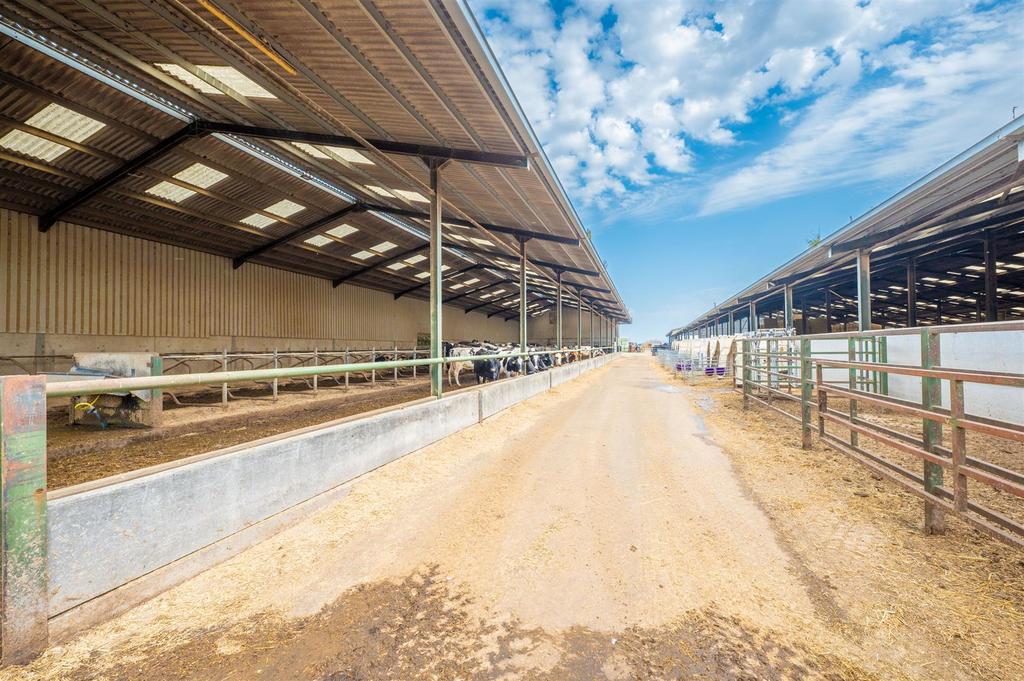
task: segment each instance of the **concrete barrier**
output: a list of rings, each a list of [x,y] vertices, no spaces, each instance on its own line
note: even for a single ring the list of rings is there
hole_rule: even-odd
[[[586,360],[545,372],[508,380],[447,396],[381,410],[119,476],[118,480],[102,480],[60,490],[48,494],[48,616],[53,619],[50,630],[64,637],[85,626],[91,626],[153,596],[235,554],[300,518],[303,507],[329,495],[336,495],[343,484],[363,474],[483,420],[515,404],[610,361],[610,356]]]
[[[531,375],[519,377],[486,385],[478,389],[480,400],[480,415],[481,421],[523,400],[548,390],[551,386],[550,372],[543,372]]]
[[[466,393],[403,407],[240,448],[152,474],[53,499],[49,504],[50,616],[54,616],[347,481],[480,421],[478,396]],[[103,560],[98,560],[97,547],[103,547]]]

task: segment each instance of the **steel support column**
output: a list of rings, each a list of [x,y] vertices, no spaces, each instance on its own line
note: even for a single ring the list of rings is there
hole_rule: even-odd
[[[594,329],[594,310],[592,305],[590,308],[590,348],[594,347],[595,342]]]
[[[908,261],[906,271],[907,309],[907,327],[918,327],[917,318],[917,293],[916,289],[917,277],[916,271],[917,265],[917,260],[916,256],[911,256]]]
[[[527,239],[519,238],[520,253],[519,272],[520,283],[519,328],[520,351],[525,353],[527,346],[528,334],[527,317],[528,319],[527,308],[528,302],[527,297],[528,291],[527,274],[526,270],[527,264],[526,244]]]
[[[866,249],[858,249],[856,256],[857,298],[858,322],[860,331],[871,331],[871,293],[870,252]]]
[[[730,311],[728,314],[728,321],[729,335],[733,335],[736,333],[735,324],[735,320],[734,311]]]
[[[784,309],[784,329],[794,328],[793,297],[793,290],[791,285],[788,284],[783,287]]]
[[[440,185],[441,169],[446,163],[428,160],[430,190],[431,191],[429,227],[430,248],[429,254],[430,290],[430,358],[437,359],[442,357],[442,345],[443,323],[442,315],[443,301],[442,276],[442,199]],[[434,397],[441,397],[443,390],[443,366],[439,363],[430,366],[431,392]]]
[[[983,243],[984,247],[985,287],[985,317],[987,322],[996,322],[998,317],[997,300],[997,268],[996,261],[997,257],[993,232],[989,230],[985,232]]]
[[[753,301],[749,303],[749,332],[755,332],[758,330],[757,307],[757,303]]]
[[[576,347],[578,348],[582,346],[582,293],[581,289],[577,288],[577,342]]]
[[[562,278],[562,270],[555,271],[556,277],[556,310],[556,348],[560,350],[563,346],[563,301]]]

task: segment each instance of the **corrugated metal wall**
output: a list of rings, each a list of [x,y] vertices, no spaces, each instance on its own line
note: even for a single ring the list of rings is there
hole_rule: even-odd
[[[344,285],[336,289],[326,280],[255,265],[233,270],[229,259],[60,222],[43,235],[36,228],[36,217],[0,208],[0,334],[44,334],[54,336],[138,337],[141,351],[206,350],[205,343],[188,343],[186,339],[334,339],[351,341],[410,342],[429,329],[427,303],[406,297],[395,302],[390,294]],[[516,323],[446,307],[445,337],[511,340],[517,335]],[[158,338],[173,338],[181,348],[145,340]],[[48,347],[68,348],[66,343],[47,343]]]

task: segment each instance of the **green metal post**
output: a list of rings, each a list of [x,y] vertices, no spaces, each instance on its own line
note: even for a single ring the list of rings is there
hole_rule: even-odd
[[[856,264],[858,308],[859,331],[871,331],[871,313],[870,252],[865,249],[858,249],[856,255]]]
[[[747,409],[749,406],[750,386],[752,373],[751,360],[751,339],[744,339],[742,342],[743,365],[742,372],[743,408]]]
[[[795,327],[794,321],[793,304],[793,294],[792,285],[785,285],[783,290],[784,304],[784,328],[788,330]]]
[[[435,359],[442,357],[442,336],[443,332],[442,311],[443,304],[442,289],[442,198],[440,186],[440,171],[444,164],[431,159],[428,163],[430,188],[432,193],[430,202],[429,221],[429,236],[430,240],[429,259],[430,285],[430,358]],[[443,364],[432,364],[430,368],[431,386],[431,394],[439,398],[443,392]]]
[[[813,389],[811,359],[811,341],[807,339],[800,339],[801,401],[802,445],[803,449],[810,449],[812,445],[811,412],[811,401]]]
[[[579,349],[582,345],[582,289],[578,288],[576,289],[577,301],[577,339],[576,348]]]
[[[45,377],[36,375],[0,377],[0,467],[2,474],[0,509],[0,642],[3,665],[24,663],[44,651],[48,643],[48,580]]]
[[[563,346],[563,302],[562,279],[562,269],[556,269],[556,279],[556,349],[561,350]]]
[[[163,391],[160,389],[152,389],[151,394],[149,407],[150,411],[149,424],[152,427],[157,427],[161,425],[163,416]],[[162,357],[159,355],[153,355],[150,359],[150,376],[162,376]]]
[[[848,339],[848,361],[853,362],[857,361],[857,339],[853,337]],[[853,368],[849,368],[849,386],[850,390],[858,390],[858,383],[857,370]],[[849,401],[849,416],[851,421],[855,420],[857,416],[857,403],[855,399],[851,397]],[[859,444],[858,432],[851,430],[849,435],[850,439],[850,444],[855,447]]]
[[[878,356],[877,361],[881,364],[888,364],[887,353],[887,338],[883,336],[877,339],[878,343]],[[889,379],[888,372],[882,371],[880,374],[880,391],[882,395],[889,395]]]
[[[924,329],[921,333],[921,364],[923,368],[932,368],[940,365],[941,359],[940,338],[938,332]],[[922,407],[930,411],[941,406],[941,379],[929,377],[922,377]],[[937,454],[942,442],[942,428],[941,423],[927,419],[923,419],[923,450]],[[926,500],[924,519],[925,532],[929,534],[942,534],[945,530],[945,519],[943,509]],[[924,465],[924,490],[933,495],[943,486],[943,467],[925,460]]]
[[[526,239],[519,238],[520,252],[519,274],[520,282],[519,328],[520,352],[526,352],[527,348],[528,334],[527,318],[528,314],[527,310],[528,302],[528,288],[526,268],[527,259],[526,250]],[[526,374],[525,367],[523,373]]]

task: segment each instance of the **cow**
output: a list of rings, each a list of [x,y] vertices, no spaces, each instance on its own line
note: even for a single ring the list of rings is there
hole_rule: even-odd
[[[450,388],[453,383],[461,388],[459,376],[463,371],[474,369],[471,361],[454,361],[447,364],[447,369],[448,383]],[[446,357],[468,357],[474,354],[474,348],[460,345],[446,344],[448,345]]]
[[[500,369],[500,361],[496,359],[482,359],[472,361],[475,376],[477,380],[477,384],[480,384],[497,380]],[[486,348],[481,348],[472,354],[477,355],[484,355],[493,354],[492,351]]]

